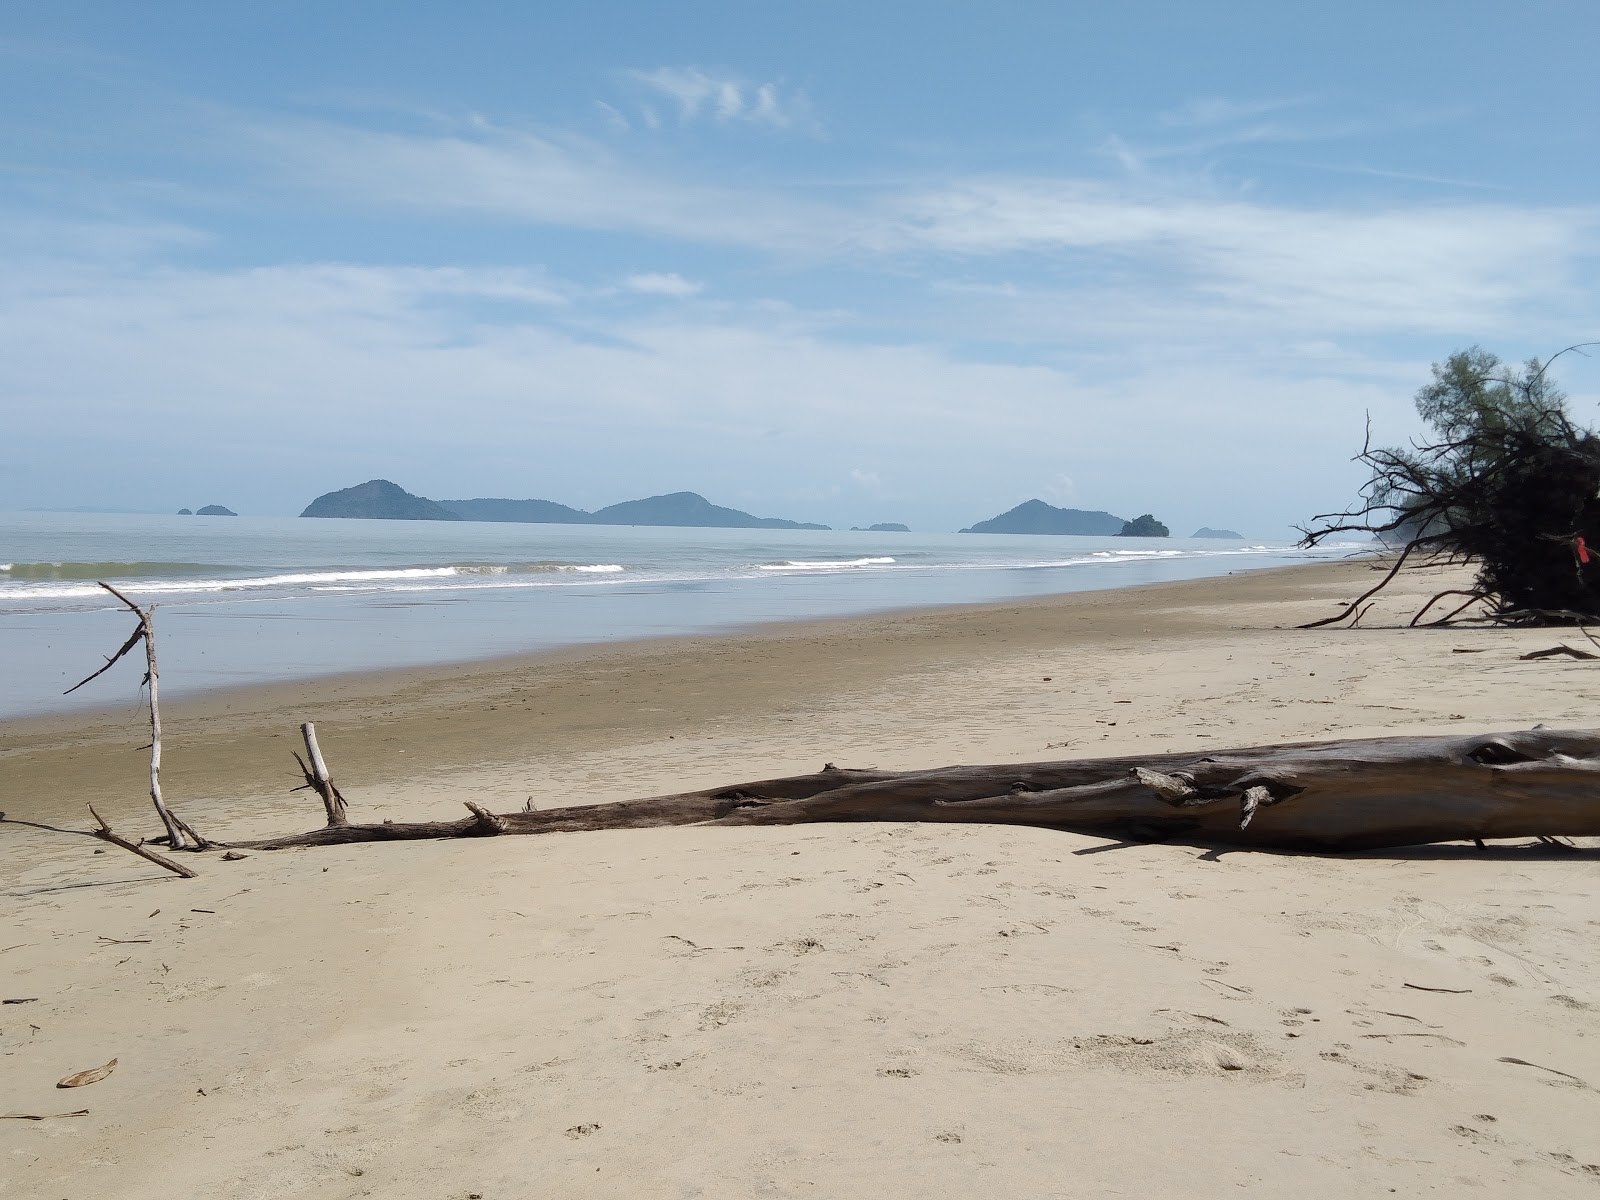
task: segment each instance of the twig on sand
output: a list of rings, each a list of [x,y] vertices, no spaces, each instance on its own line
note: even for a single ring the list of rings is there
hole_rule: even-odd
[[[1600,659],[1600,655],[1568,646],[1564,644],[1558,644],[1552,647],[1527,653],[1519,656],[1521,661],[1535,660],[1564,655],[1579,660],[1593,660]]]
[[[32,1121],[40,1121],[49,1119],[66,1118],[89,1115],[89,1109],[83,1109],[70,1112],[47,1114],[36,1114],[14,1113],[0,1114],[0,1120],[8,1119]]]

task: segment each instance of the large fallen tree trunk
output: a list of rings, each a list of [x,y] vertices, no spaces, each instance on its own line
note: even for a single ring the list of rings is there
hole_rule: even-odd
[[[959,766],[912,772],[836,769],[697,792],[618,802],[496,814],[471,804],[472,815],[457,822],[333,824],[313,832],[237,845],[264,850],[363,842],[694,825],[783,825],[813,822],[906,821],[1021,824],[1137,840],[1318,851],[1358,850],[1470,839],[1600,834],[1600,731],[1537,730],[1454,737],[1398,737],[1048,763]]]

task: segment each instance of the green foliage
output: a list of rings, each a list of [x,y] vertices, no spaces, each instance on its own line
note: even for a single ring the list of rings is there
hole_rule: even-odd
[[[1170,533],[1168,527],[1154,518],[1153,514],[1146,513],[1130,521],[1125,521],[1118,535],[1124,537],[1169,537]]]
[[[1478,433],[1505,433],[1517,427],[1525,427],[1546,436],[1558,435],[1562,423],[1568,420],[1565,396],[1548,379],[1543,364],[1532,358],[1519,371],[1506,365],[1494,354],[1474,345],[1432,365],[1433,382],[1419,389],[1415,397],[1416,410],[1443,442],[1457,441]]]
[[[1304,531],[1308,546],[1340,532],[1368,532],[1407,550],[1477,564],[1478,575],[1468,602],[1483,601],[1491,618],[1510,623],[1600,617],[1600,555],[1585,564],[1583,549],[1600,535],[1600,436],[1573,421],[1564,396],[1548,377],[1548,364],[1532,360],[1517,369],[1477,346],[1432,365],[1433,380],[1415,394],[1416,409],[1436,434],[1435,442],[1403,448],[1364,449],[1358,458],[1373,470],[1360,504],[1349,512],[1319,516],[1320,528]]]

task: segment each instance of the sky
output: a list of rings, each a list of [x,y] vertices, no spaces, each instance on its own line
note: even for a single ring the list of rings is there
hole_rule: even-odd
[[[492,3],[8,1],[0,11],[0,509],[94,506],[165,511],[219,502],[246,514],[295,514],[317,494],[380,476],[430,498],[538,497],[586,508],[682,489],[755,513],[846,526],[887,520],[952,531],[1029,499],[1271,537],[1354,498],[1364,427],[1391,444],[1419,433],[1411,402],[1431,363],[1475,343],[1514,361],[1600,338],[1600,74],[1592,69],[1600,9],[1589,3],[1007,3]],[[1568,354],[1555,369],[1582,421],[1600,418],[1600,360]]]

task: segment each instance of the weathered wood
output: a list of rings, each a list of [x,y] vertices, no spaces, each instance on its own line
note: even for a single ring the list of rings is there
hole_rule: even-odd
[[[1458,840],[1567,835],[1600,835],[1600,731],[1539,730],[1451,737],[1396,737],[1043,763],[953,767],[913,772],[823,770],[815,774],[740,784],[735,787],[595,805],[579,805],[500,814],[491,823],[477,807],[462,821],[342,826],[238,845],[257,849],[505,834],[531,834],[690,825],[771,825],[842,821],[939,821],[1030,825],[1133,839],[1315,851],[1360,850]]]
[[[348,824],[346,802],[335,785],[321,753],[313,722],[306,722],[301,725],[309,766],[302,764],[302,769],[307,785],[319,795],[324,802],[328,826],[343,826]]]
[[[1579,660],[1596,660],[1600,655],[1568,646],[1563,643],[1546,649],[1534,651],[1520,655],[1519,659],[1524,661],[1535,660],[1558,656],[1564,656]]]
[[[101,675],[143,641],[147,667],[144,682],[148,688],[151,740],[150,746],[149,791],[154,806],[167,832],[167,844],[176,851],[186,848],[181,825],[165,807],[160,786],[160,772],[162,749],[158,688],[159,683],[153,627],[153,608],[142,609],[116,588],[102,580],[97,583],[136,615],[139,624],[121,647],[94,673],[67,690],[69,694]]]
[[[100,828],[92,831],[93,835],[131,852],[184,878],[196,878],[198,873],[183,865],[142,845],[131,842],[114,832],[91,804],[88,808]]]

